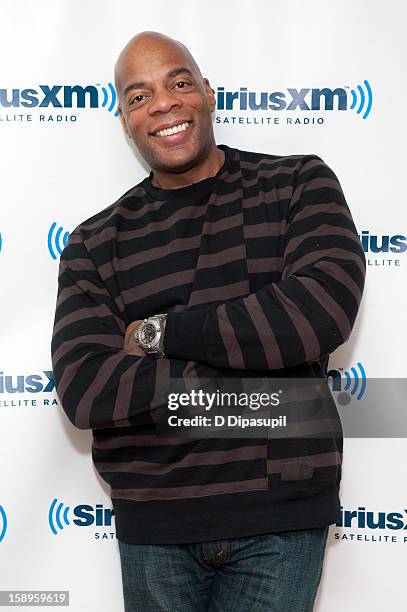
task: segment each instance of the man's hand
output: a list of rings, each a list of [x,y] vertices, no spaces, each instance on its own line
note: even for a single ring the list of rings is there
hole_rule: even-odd
[[[142,357],[146,355],[142,348],[138,346],[134,338],[134,333],[139,325],[143,320],[137,320],[131,322],[126,329],[123,347],[123,350],[132,355],[140,356]]]

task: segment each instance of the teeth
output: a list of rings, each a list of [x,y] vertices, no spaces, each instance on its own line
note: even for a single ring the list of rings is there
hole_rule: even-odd
[[[155,133],[156,136],[168,136],[179,132],[184,131],[188,128],[190,124],[189,122],[186,122],[175,126],[174,127],[161,130]]]

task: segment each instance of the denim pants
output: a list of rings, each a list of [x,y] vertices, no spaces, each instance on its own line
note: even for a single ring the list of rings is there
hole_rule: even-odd
[[[152,611],[185,612],[312,612],[321,574],[329,526],[320,528],[274,533],[247,537],[195,543],[162,545],[150,544],[131,544],[119,541],[125,612],[148,612]]]

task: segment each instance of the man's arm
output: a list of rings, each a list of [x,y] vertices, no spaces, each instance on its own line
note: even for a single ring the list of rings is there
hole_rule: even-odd
[[[317,156],[307,156],[297,175],[289,207],[283,265],[282,278],[245,297],[196,309],[192,308],[168,314],[164,339],[164,351],[167,356],[200,361],[213,366],[257,370],[279,369],[318,359],[331,352],[348,339],[356,318],[364,286],[366,262],[353,220],[338,180],[333,171]]]
[[[80,429],[118,427],[140,425],[154,422],[154,408],[165,406],[168,398],[166,393],[171,366],[175,376],[182,377],[195,363],[176,359],[170,360],[165,358],[157,359],[149,355],[139,356],[133,347],[134,353],[124,342],[126,326],[117,303],[103,283],[79,233],[75,231],[69,237],[68,243],[62,253],[59,266],[58,291],[51,345],[51,358],[56,389],[63,408],[71,422]]]

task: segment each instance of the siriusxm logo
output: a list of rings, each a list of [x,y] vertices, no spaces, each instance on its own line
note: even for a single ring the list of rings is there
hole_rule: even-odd
[[[59,502],[55,497],[50,506],[48,514],[48,521],[50,529],[55,535],[66,526],[73,524],[80,527],[99,526],[112,526],[112,518],[115,514],[113,509],[109,508],[105,508],[101,503],[94,506],[86,504],[81,504],[76,506],[72,509],[61,502]]]
[[[359,236],[363,249],[365,253],[403,253],[407,251],[407,237],[404,235],[373,235],[367,230],[363,230]]]
[[[348,404],[353,397],[359,401],[363,396],[366,389],[366,373],[361,362],[356,362],[357,369],[354,367],[344,371],[342,367],[337,370],[332,369],[327,372],[327,378],[332,380],[332,391],[339,393],[338,398],[338,402],[343,405]]]
[[[0,542],[4,539],[7,529],[7,516],[3,506],[1,504],[0,507]]]
[[[288,88],[283,91],[248,91],[247,87],[240,87],[238,91],[225,91],[225,87],[217,87],[217,111],[244,111],[248,110],[255,111],[313,111],[354,110],[358,115],[362,114],[363,119],[367,118],[371,110],[373,99],[372,89],[368,81],[364,80],[364,88],[360,85],[353,89],[339,87],[334,89],[328,88]]]
[[[362,85],[358,85],[352,89],[348,87],[339,87],[332,89],[327,87],[319,88],[288,88],[281,91],[249,91],[247,87],[241,87],[236,91],[226,91],[225,87],[219,86],[215,93],[217,100],[217,111],[249,111],[316,111],[351,110],[366,119],[372,108],[373,96],[372,89],[368,81],[364,80]],[[0,89],[0,106],[7,109],[20,108],[32,109],[67,108],[96,108],[101,107],[118,116],[117,99],[117,94],[113,85],[110,81],[106,87],[98,84],[82,86],[78,84],[72,85],[40,85],[36,88],[14,89]]]
[[[34,393],[49,393],[53,391],[54,387],[54,379],[52,371],[43,371],[43,374],[17,375],[5,375],[3,371],[0,371],[0,393],[3,394]]]
[[[403,512],[393,512],[367,511],[365,507],[360,506],[355,510],[344,510],[341,505],[341,510],[342,518],[335,526],[342,527],[377,529],[407,530],[407,509],[403,509]]]
[[[52,222],[48,231],[47,240],[47,247],[52,259],[57,260],[61,254],[63,249],[66,245],[68,240],[69,234],[70,233],[61,226],[58,226],[56,222]],[[0,253],[3,247],[1,232],[0,235]]]
[[[67,243],[69,235],[68,231],[64,230],[62,226],[58,227],[56,222],[53,222],[50,227],[48,234],[47,245],[52,258],[56,260],[61,253],[64,247]]]
[[[16,89],[0,89],[0,107],[7,108],[21,108],[32,109],[37,107],[41,109],[48,108],[96,108],[100,107],[105,108],[110,112],[115,111],[113,116],[118,116],[118,112],[116,103],[117,97],[114,86],[109,82],[106,87],[98,85],[40,85],[36,88]]]

